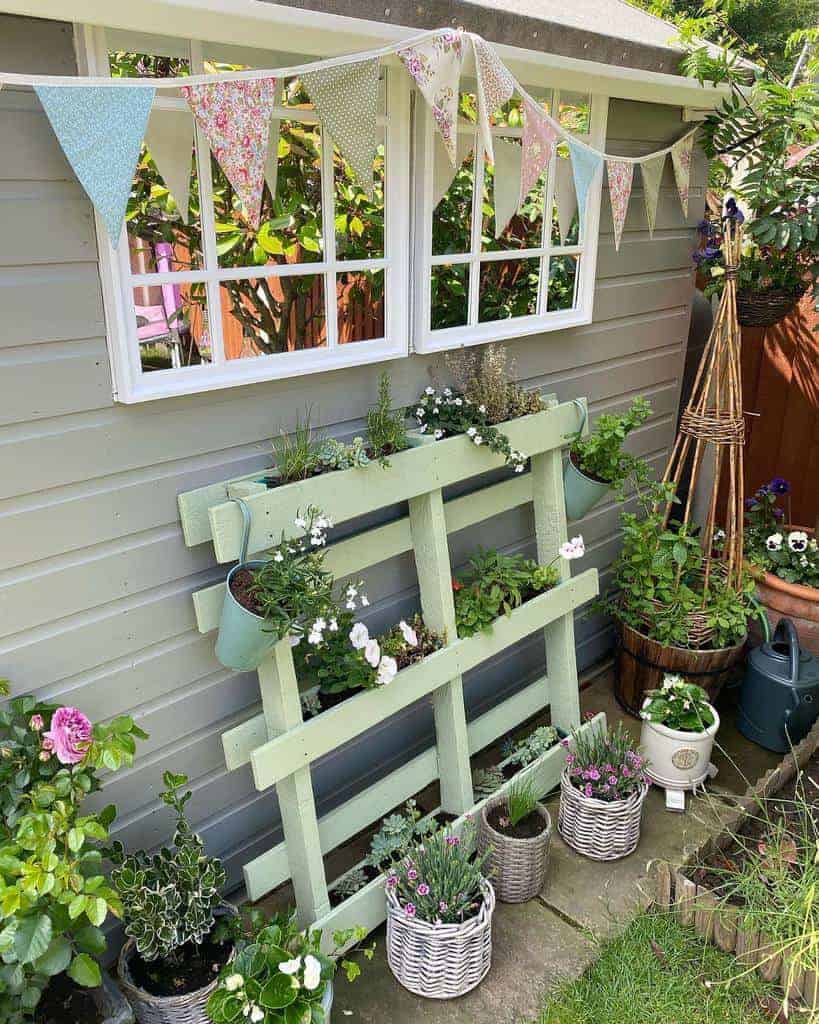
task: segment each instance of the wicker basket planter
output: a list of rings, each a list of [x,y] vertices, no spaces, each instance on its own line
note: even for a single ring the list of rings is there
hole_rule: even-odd
[[[206,986],[196,991],[175,996],[155,996],[139,986],[132,976],[130,964],[136,952],[136,947],[133,939],[129,939],[122,948],[118,962],[118,976],[120,986],[134,1010],[137,1024],[211,1024],[206,1008],[207,1001],[217,984],[217,977]],[[238,911],[230,905],[225,904],[217,908],[217,916],[226,914],[237,915]],[[231,951],[228,963],[234,958],[235,951]]]
[[[544,885],[548,864],[552,830],[551,816],[543,805],[536,804],[536,813],[543,819],[544,829],[539,835],[529,838],[518,838],[507,836],[493,828],[488,819],[489,812],[506,801],[506,796],[500,796],[487,801],[482,808],[478,836],[478,848],[481,853],[492,847],[486,862],[486,873],[492,878],[497,898],[504,903],[518,903],[527,901],[535,897]]]
[[[757,293],[738,290],[736,300],[738,320],[742,326],[770,327],[783,319],[796,308],[806,290],[805,286],[796,293],[780,289],[773,289],[765,292]]]
[[[485,882],[483,902],[477,915],[459,924],[431,924],[406,915],[392,890],[387,889],[387,956],[390,969],[398,982],[409,991],[426,998],[441,999],[456,998],[476,987],[488,973],[491,965],[492,943],[492,918],[495,906],[495,894],[490,882]]]
[[[565,769],[561,777],[561,792],[558,821],[558,829],[565,842],[576,851],[589,858],[602,861],[620,859],[632,853],[639,843],[643,803],[648,792],[648,785],[644,786],[625,800],[609,802],[584,796],[571,782]]]

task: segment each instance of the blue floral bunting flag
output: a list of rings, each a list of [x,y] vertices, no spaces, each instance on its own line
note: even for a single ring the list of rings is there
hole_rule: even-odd
[[[84,87],[34,85],[35,89],[63,150],[77,177],[105,223],[113,246],[117,246],[145,131],[154,96],[154,89],[149,87],[107,86]]]
[[[600,154],[569,138],[568,145],[570,150],[573,174],[577,196],[580,225],[580,231],[582,235],[586,211],[589,189],[595,177],[602,167],[603,160]]]

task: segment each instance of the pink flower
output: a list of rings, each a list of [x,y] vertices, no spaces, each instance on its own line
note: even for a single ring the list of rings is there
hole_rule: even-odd
[[[440,901],[439,904],[439,911],[442,912],[446,912],[448,909],[448,904],[444,901]]]
[[[418,873],[416,869],[410,868],[407,872],[407,878],[411,881],[415,881],[418,877]]]
[[[584,788],[584,792],[586,797],[592,797],[593,793],[593,788],[591,784],[587,783]]]
[[[92,727],[88,718],[78,709],[71,707],[61,707],[53,714],[50,730],[43,734],[45,740],[49,740],[52,744],[58,760],[63,764],[75,764],[81,762],[87,753],[92,737]]]
[[[446,841],[447,845],[451,847],[455,847],[459,845],[460,841],[459,837],[455,836],[447,836]]]
[[[406,916],[410,917],[414,917],[416,914],[416,907],[412,902],[405,904],[405,912]]]
[[[608,777],[608,781],[611,786],[615,786],[616,785],[618,780],[617,779],[616,775],[613,774]]]
[[[396,887],[398,883],[398,878],[394,875],[389,875],[386,881],[386,884],[388,888],[392,889]]]
[[[33,731],[38,732],[42,730],[44,726],[44,720],[40,714],[33,714],[29,722],[29,726]]]
[[[572,765],[574,763],[575,759],[575,755],[571,753],[569,753],[566,757],[566,762],[568,765]]]
[[[429,894],[430,890],[429,886],[425,883],[420,883],[417,889],[418,896],[425,896]]]

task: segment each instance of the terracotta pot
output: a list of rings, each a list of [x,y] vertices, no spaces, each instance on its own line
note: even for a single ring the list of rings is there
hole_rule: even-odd
[[[781,618],[791,618],[799,635],[801,647],[819,658],[819,589],[786,582],[773,574],[752,568],[757,581],[757,598],[766,610],[772,634]],[[762,642],[762,628],[756,620],[752,620],[749,635],[750,642],[755,645]],[[814,531],[802,527],[790,526],[786,530],[803,529],[812,536]]]
[[[716,709],[710,706],[715,719],[712,725],[701,732],[675,730],[661,723],[643,720],[640,746],[648,762],[645,772],[652,781],[661,787],[683,790],[693,789],[706,779],[715,737],[721,722]],[[645,704],[650,702],[647,697]]]
[[[716,700],[722,688],[734,673],[734,668],[742,658],[745,640],[730,648],[699,650],[666,646],[624,624],[619,622],[615,662],[615,696],[623,708],[634,717],[638,717],[648,690],[661,688],[665,673],[676,673],[690,678],[707,692],[712,703]]]

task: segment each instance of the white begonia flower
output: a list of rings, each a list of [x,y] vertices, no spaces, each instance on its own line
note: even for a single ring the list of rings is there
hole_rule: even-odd
[[[585,552],[585,544],[582,535],[579,535],[562,544],[559,551],[560,556],[567,560],[573,560],[584,556]]]
[[[409,646],[414,647],[418,646],[418,639],[416,631],[405,621],[401,620],[399,623],[399,627],[405,641]]]
[[[367,642],[364,648],[364,654],[367,661],[373,668],[377,668],[379,664],[381,657],[380,645],[376,639],[370,638]]]
[[[284,562],[284,556],[281,551],[277,551],[273,556],[273,560],[278,563]]]
[[[321,965],[318,959],[310,953],[305,957],[304,978],[304,986],[307,990],[312,991],[316,989],[321,981]]]
[[[366,645],[370,638],[367,626],[363,623],[357,621],[353,626],[349,634],[349,639],[353,647],[358,650],[363,649]]]
[[[475,445],[482,445],[483,441],[482,435],[478,434],[475,434],[472,439]]]
[[[234,992],[243,987],[244,983],[244,979],[242,975],[237,973],[234,973],[226,978],[224,983],[227,990],[231,992]]]
[[[279,964],[279,972],[292,976],[295,976],[301,968],[301,957],[299,956],[295,958]]]
[[[298,516],[294,521],[295,526],[300,529],[305,529],[307,525],[306,519],[302,516]]]
[[[683,685],[685,681],[681,675],[674,673],[666,673],[664,677],[663,686],[664,689],[671,689],[676,686]]]
[[[250,1015],[250,1021],[254,1024],[258,1024],[265,1019],[266,1013],[261,1007],[256,1004],[253,1004]]]
[[[430,396],[434,394],[434,388],[430,386],[428,386],[424,389],[424,393]]]
[[[783,542],[783,538],[782,534],[777,532],[768,536],[766,540],[766,548],[770,551],[778,551],[781,547]]]
[[[802,531],[793,531],[788,534],[788,545],[791,551],[798,552],[804,552],[808,546],[808,536],[806,532]]]
[[[388,656],[384,656],[379,663],[376,682],[380,686],[387,685],[394,679],[398,671],[397,661],[393,658]]]

